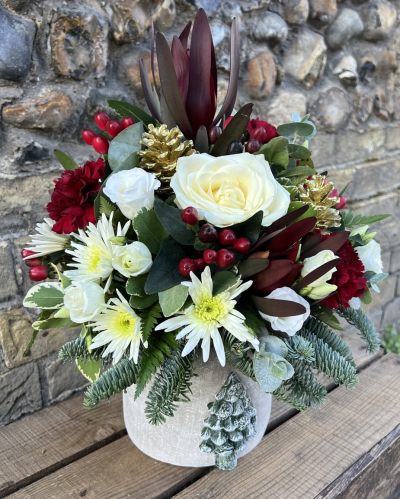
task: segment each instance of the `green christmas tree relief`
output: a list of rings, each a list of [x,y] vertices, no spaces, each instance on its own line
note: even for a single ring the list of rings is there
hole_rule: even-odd
[[[237,464],[237,454],[245,449],[247,442],[253,438],[256,434],[256,410],[250,400],[246,395],[246,389],[235,373],[231,373],[221,389],[216,396],[216,401],[208,404],[208,408],[210,415],[205,421],[205,426],[202,431],[201,436],[203,441],[199,446],[201,451],[205,453],[215,453],[215,465],[222,470],[231,470],[235,468]]]

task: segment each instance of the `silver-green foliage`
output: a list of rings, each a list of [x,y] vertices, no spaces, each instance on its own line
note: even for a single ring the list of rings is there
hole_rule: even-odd
[[[367,343],[367,351],[372,354],[374,354],[378,352],[381,344],[380,343],[379,337],[372,322],[362,309],[354,309],[350,307],[346,309],[340,305],[339,308],[338,313],[347,320],[348,323],[355,326],[359,330],[359,334],[363,340]]]
[[[102,360],[103,367],[111,364],[112,358],[111,354],[102,359],[102,355],[104,352],[107,346],[89,351],[87,345],[86,338],[78,338],[67,343],[60,349],[59,353],[59,357],[63,362],[72,361],[78,360],[82,362],[95,361]]]
[[[216,466],[223,470],[231,470],[235,468],[237,464],[237,453],[245,449],[248,441],[256,435],[256,412],[255,408],[246,394],[246,389],[235,373],[231,373],[221,389],[216,396],[216,401],[208,404],[208,409],[211,415],[204,421],[205,425],[201,434],[202,442],[199,447],[203,453],[215,453],[215,462]]]

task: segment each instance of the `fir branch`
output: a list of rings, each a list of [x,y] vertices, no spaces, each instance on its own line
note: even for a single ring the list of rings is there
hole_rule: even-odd
[[[335,351],[349,362],[356,368],[356,364],[354,360],[353,354],[349,346],[342,339],[337,333],[333,331],[322,322],[314,317],[309,317],[305,323],[303,329],[307,330],[319,338],[325,343],[334,351]]]
[[[146,402],[145,413],[151,424],[158,425],[166,422],[166,417],[172,417],[179,406],[175,402],[188,402],[190,400],[187,394],[191,392],[191,378],[194,374],[194,363],[197,357],[196,349],[184,357],[180,356],[185,345],[185,341],[179,341],[179,348],[172,349],[171,354],[162,364],[158,373],[156,374],[154,382],[151,388]]]
[[[255,378],[253,363],[252,359],[247,355],[247,351],[252,347],[246,342],[241,342],[235,337],[227,331],[224,328],[221,332],[221,336],[224,344],[225,354],[227,363],[239,371],[243,374],[251,378]]]
[[[327,395],[326,388],[315,377],[310,367],[300,360],[295,360],[291,362],[295,371],[293,377],[288,380],[283,382],[279,388],[272,393],[280,401],[290,404],[297,410],[303,412],[309,407],[315,408],[319,407],[325,403]]]
[[[367,343],[367,351],[372,354],[376,354],[378,352],[381,345],[378,334],[376,332],[374,325],[367,315],[366,315],[362,309],[354,309],[350,307],[346,309],[340,305],[339,306],[338,313],[344,318],[346,319],[348,323],[355,326],[359,330],[359,334],[363,340]]]
[[[88,409],[94,408],[101,400],[108,399],[113,395],[115,395],[126,389],[133,384],[136,383],[138,372],[138,366],[131,359],[124,357],[120,362],[103,373],[85,392],[84,407]]]
[[[315,361],[315,350],[312,344],[307,340],[300,336],[295,335],[284,341],[288,348],[287,360],[290,362],[293,360],[301,360],[304,362],[309,364]]]
[[[112,360],[112,354],[108,355],[104,358],[101,357],[107,347],[105,346],[101,348],[95,349],[90,352],[87,347],[86,340],[85,338],[79,338],[67,343],[60,349],[58,357],[64,362],[71,361],[79,360],[85,363],[89,361],[95,361],[102,360],[103,366],[107,366],[111,364]]]
[[[154,329],[158,319],[161,317],[161,308],[158,303],[150,308],[145,310],[140,314],[141,319],[141,333],[143,342],[145,342],[149,339],[150,335]]]

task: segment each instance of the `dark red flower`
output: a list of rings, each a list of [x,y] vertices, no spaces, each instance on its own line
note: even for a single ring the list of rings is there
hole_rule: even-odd
[[[67,170],[63,172],[60,178],[54,181],[55,187],[51,197],[51,201],[47,206],[47,210],[50,216],[56,223],[53,227],[53,232],[68,234],[78,229],[82,229],[87,226],[89,222],[95,223],[95,218],[93,200],[90,195],[95,194],[100,190],[101,186],[100,179],[104,177],[105,163],[100,157],[96,162],[88,161],[81,167],[73,171]]]
[[[279,136],[275,127],[269,123],[258,118],[254,119],[250,119],[248,124],[247,129],[250,134],[251,134],[251,132],[257,128],[261,127],[265,129],[266,133],[266,138],[264,142],[262,143],[267,143],[274,138]]]
[[[337,286],[337,291],[332,295],[324,299],[321,303],[326,306],[332,309],[338,309],[340,304],[345,308],[349,308],[349,302],[352,298],[361,296],[367,289],[367,279],[363,277],[365,269],[357,253],[349,241],[346,241],[341,248],[337,251],[336,256],[341,258],[341,262],[337,265],[337,271],[333,274],[329,283]],[[329,236],[322,236],[322,240],[336,236],[333,234]]]

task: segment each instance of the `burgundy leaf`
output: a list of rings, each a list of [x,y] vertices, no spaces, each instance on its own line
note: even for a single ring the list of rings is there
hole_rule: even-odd
[[[240,62],[240,47],[238,27],[236,18],[234,18],[231,26],[230,69],[230,75],[228,87],[224,102],[218,114],[211,124],[215,125],[223,116],[229,117],[234,107],[237,95],[237,91],[239,78]]]
[[[285,229],[281,229],[269,234],[265,234],[260,237],[255,245],[251,250],[252,253],[277,235]]]
[[[306,253],[309,250],[313,248],[320,242],[322,236],[320,235],[322,234],[314,234],[312,235],[306,239],[302,245],[302,253]]]
[[[153,81],[153,85],[159,97],[160,97],[160,90],[157,85],[155,75],[154,55],[155,49],[155,39],[154,24],[153,19],[152,17],[151,24],[151,68]]]
[[[215,113],[216,105],[216,100],[214,84],[211,71],[212,63],[212,37],[210,28],[206,14],[203,9],[199,9],[196,15],[193,27],[190,51],[189,87],[187,96],[186,107],[188,117],[195,133],[202,124],[208,128],[211,123]]]
[[[187,50],[188,40],[192,24],[191,20],[186,26],[179,36],[179,38],[185,51]]]
[[[277,260],[273,261],[270,261],[269,266],[264,270],[255,275],[254,274],[252,289],[254,292],[258,292],[280,280],[292,271],[294,265],[292,261],[288,260]]]
[[[327,262],[311,272],[309,274],[292,286],[292,289],[296,291],[308,286],[318,279],[323,276],[331,270],[338,265],[341,260],[340,258],[337,258],[328,262]]]
[[[288,300],[284,300],[264,298],[253,296],[251,298],[257,310],[270,316],[279,317],[289,317],[293,316],[302,315],[306,312],[306,308],[302,305]]]
[[[171,52],[174,64],[176,74],[178,82],[184,105],[185,105],[188,91],[189,79],[189,59],[178,37],[174,36],[172,41]]]
[[[244,106],[234,115],[232,119],[227,126],[223,131],[221,135],[211,151],[211,155],[216,156],[221,156],[226,154],[228,147],[232,141],[237,141],[247,128],[248,121],[250,117],[252,110],[253,104],[249,103]]]
[[[269,264],[269,260],[265,258],[252,258],[254,259],[249,259],[242,262],[239,266],[239,272],[244,280],[245,279],[258,273],[266,269]]]
[[[297,209],[292,212],[285,215],[274,222],[269,226],[266,228],[266,232],[270,233],[278,230],[285,227],[305,213],[308,209],[309,207],[305,205]]]
[[[172,57],[168,44],[165,38],[161,33],[157,33],[156,40],[157,55],[162,92],[170,112],[176,123],[186,138],[192,139],[195,137],[185,109],[180,91],[178,81],[176,75]]]
[[[149,78],[146,67],[143,60],[144,59],[140,59],[140,70],[141,82],[144,96],[152,117],[161,122],[161,117],[155,100],[153,94]]]
[[[348,239],[350,235],[350,231],[345,231],[343,232],[338,232],[333,236],[318,244],[312,248],[302,253],[302,259],[311,257],[317,255],[321,251],[326,250],[330,250],[335,254],[343,245]]]
[[[275,237],[268,246],[268,249],[272,252],[279,252],[284,251],[292,246],[296,242],[303,238],[307,234],[312,231],[315,225],[316,221],[316,217],[310,217],[305,219],[304,219],[297,222],[283,230],[280,234]]]
[[[176,123],[174,119],[171,114],[164,97],[163,93],[161,91],[160,99],[160,103],[161,113],[162,123],[167,125],[168,129],[170,129],[176,127]]]
[[[206,128],[202,125],[198,130],[195,141],[195,150],[196,150],[200,153],[208,153],[209,144],[208,140],[208,136]]]
[[[268,295],[276,289],[284,287],[290,287],[295,280],[296,280],[300,273],[303,265],[299,264],[294,264],[292,270],[286,275],[281,279],[270,285],[260,290],[259,293],[264,295]]]

